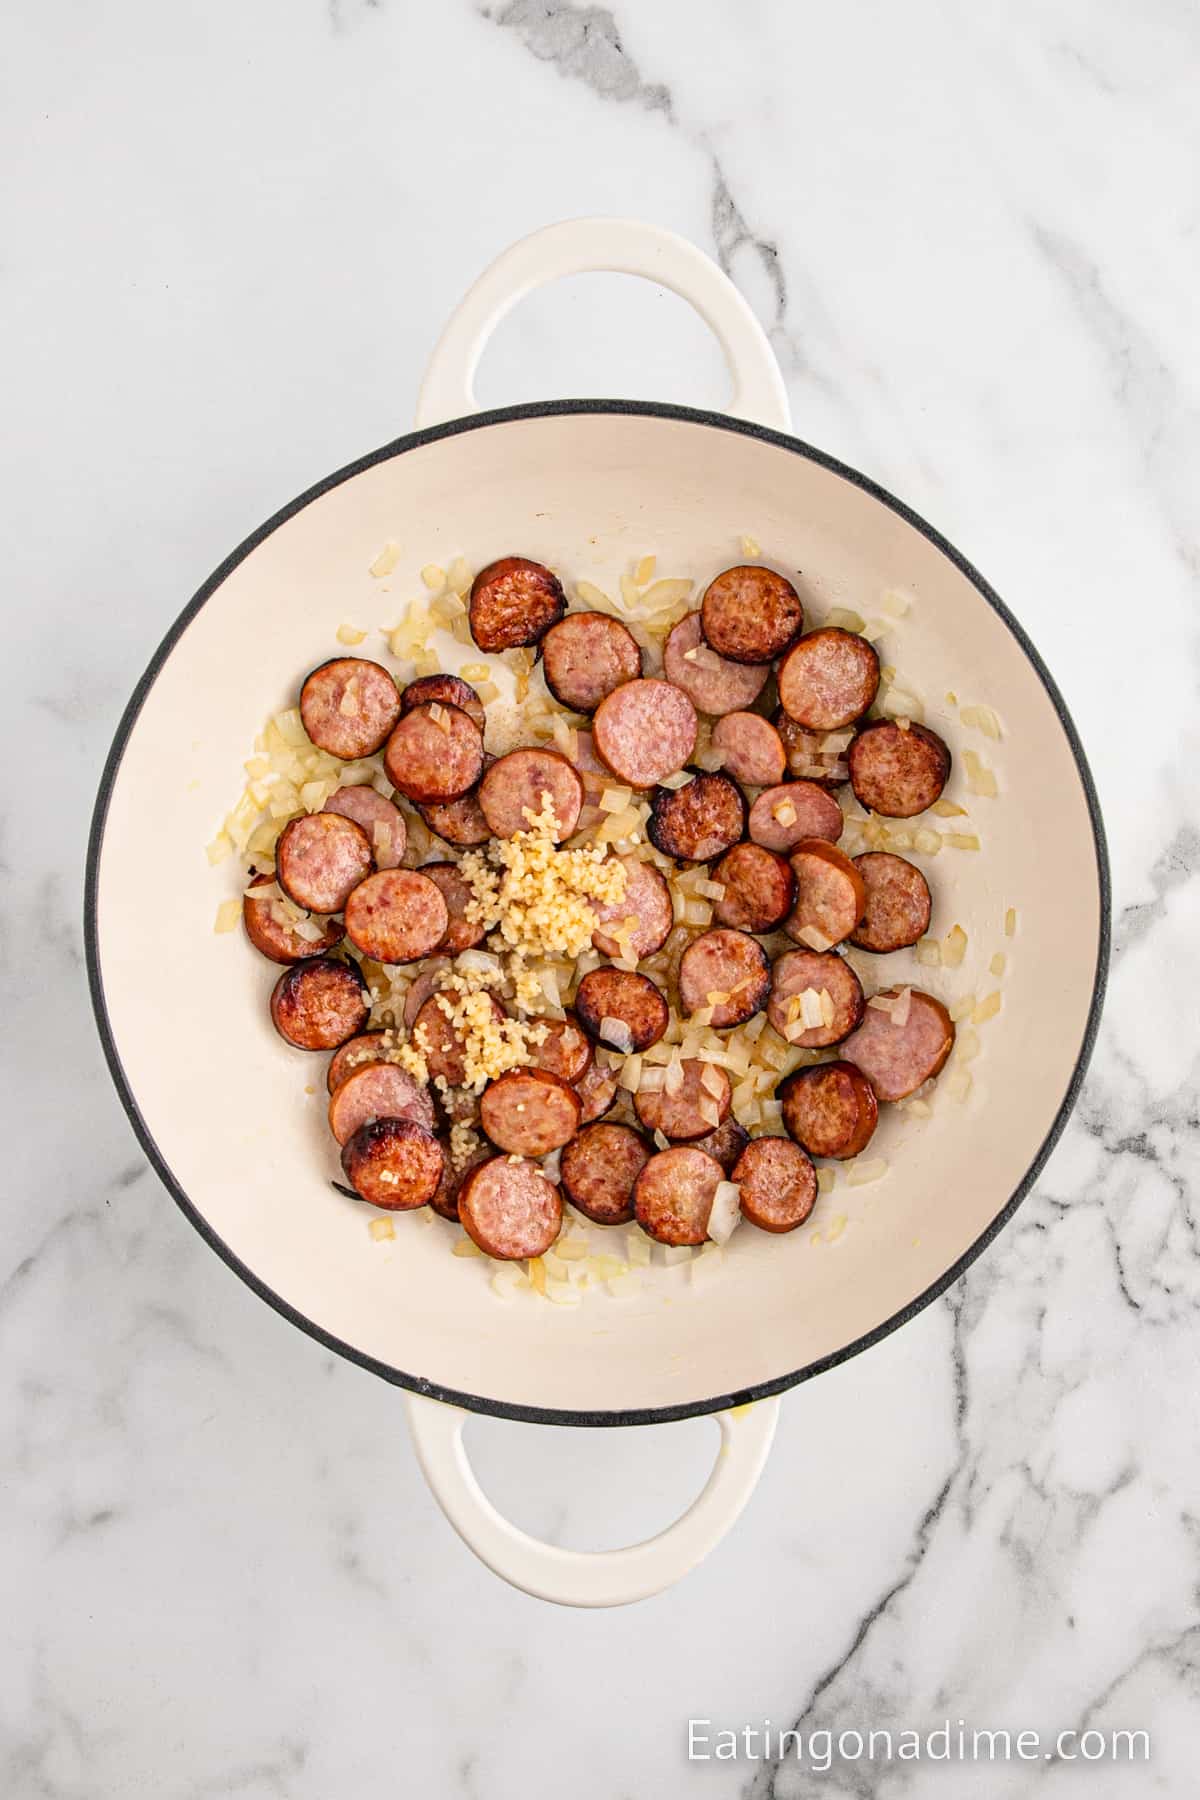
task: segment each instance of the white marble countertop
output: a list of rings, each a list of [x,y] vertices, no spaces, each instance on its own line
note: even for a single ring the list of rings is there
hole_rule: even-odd
[[[15,1129],[0,1267],[2,1648],[0,1788],[7,1800],[382,1799],[396,1795],[780,1795],[995,1795],[1195,1792],[1199,1452],[1195,1432],[1198,901],[1197,685],[1197,13],[1177,0],[1138,10],[1027,0],[996,10],[656,0],[607,8],[532,0],[271,0],[89,8],[29,0],[8,17],[6,300],[7,710],[15,756],[4,802],[6,1098]],[[570,1615],[509,1592],[468,1556],[432,1504],[407,1446],[399,1394],[285,1326],[211,1255],[146,1168],[104,1071],[86,1000],[79,921],[83,843],[101,761],[127,693],[169,620],[227,551],[295,492],[407,426],[425,354],[460,291],[504,244],[547,220],[591,211],[652,217],[716,252],[773,333],[801,435],[874,476],[939,525],[989,577],[1036,639],[1072,705],[1102,793],[1114,862],[1116,955],[1105,1025],[1077,1117],[1015,1221],[959,1286],[874,1351],[788,1397],[769,1473],[732,1539],[674,1593],[622,1613]],[[668,1519],[695,1490],[711,1446],[711,1424],[592,1435],[481,1421],[469,1433],[485,1482],[522,1523],[580,1545],[620,1541]],[[492,401],[585,391],[721,402],[713,352],[669,302],[597,277],[531,303],[504,328],[481,385]],[[845,1764],[827,1775],[753,1759],[688,1765],[687,1719],[824,1728],[1146,1728],[1151,1768],[1029,1760],[948,1777],[940,1766]]]

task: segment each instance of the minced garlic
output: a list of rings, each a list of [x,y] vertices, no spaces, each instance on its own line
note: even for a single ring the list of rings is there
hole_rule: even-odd
[[[498,933],[504,945],[523,959],[580,956],[589,946],[599,918],[590,901],[613,906],[624,898],[628,872],[619,860],[609,858],[601,847],[563,848],[555,844],[556,819],[548,796],[539,814],[530,817],[530,829],[462,856],[458,866],[474,897],[466,906],[466,919]]]

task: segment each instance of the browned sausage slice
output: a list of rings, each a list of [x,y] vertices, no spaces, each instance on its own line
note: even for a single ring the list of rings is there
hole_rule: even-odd
[[[888,852],[869,852],[854,858],[855,864],[866,888],[866,908],[862,919],[849,940],[858,947],[876,953],[887,953],[915,944],[929,929],[932,905],[929,887],[921,871],[904,858]]]
[[[823,838],[835,843],[844,829],[843,811],[836,799],[816,783],[801,779],[766,789],[756,797],[750,809],[748,827],[751,839],[769,849],[785,854],[806,838]]]
[[[371,1011],[366,985],[356,965],[331,958],[316,958],[287,968],[276,984],[270,999],[271,1018],[280,1035],[297,1048],[314,1051],[332,1050],[363,1031]]]
[[[393,1210],[412,1210],[429,1202],[437,1191],[445,1164],[442,1148],[435,1136],[414,1120],[386,1117],[363,1124],[343,1146],[341,1160],[346,1179],[361,1197],[377,1207]]]
[[[875,1094],[868,1080],[854,1064],[838,1059],[795,1071],[776,1086],[786,1130],[810,1155],[841,1160],[857,1156],[871,1139],[879,1116]]]
[[[327,914],[341,911],[354,888],[371,872],[373,861],[369,839],[360,825],[332,813],[319,812],[290,820],[281,834],[276,847],[276,877],[282,890],[296,905],[316,913]]]
[[[866,1004],[860,981],[850,964],[835,954],[800,949],[777,957],[773,968],[768,1017],[773,1028],[790,1044],[807,1049],[823,1048],[841,1041],[861,1022]]]
[[[912,817],[933,805],[941,795],[951,772],[951,756],[948,747],[936,733],[917,723],[901,724],[886,720],[867,725],[855,738],[848,752],[849,777],[856,797],[866,809],[888,817]]]
[[[731,1178],[739,1188],[740,1208],[744,1217],[759,1228],[777,1234],[794,1230],[804,1223],[812,1211],[817,1193],[816,1174],[808,1155],[785,1137],[763,1136],[749,1144],[734,1169]]]
[[[794,778],[811,780],[831,789],[845,784],[850,779],[846,753],[853,734],[849,730],[829,734],[807,732],[780,708],[773,718],[784,749],[788,773]]]
[[[474,893],[454,862],[423,863],[419,872],[437,885],[445,900],[449,916],[448,928],[438,947],[440,953],[452,955],[480,944],[487,932],[481,923],[471,921],[466,915],[467,907],[474,904]]]
[[[486,717],[484,705],[474,687],[458,676],[446,672],[417,678],[403,689],[400,696],[402,712],[406,713],[417,706],[437,702],[452,705],[467,713],[482,733],[485,728]]]
[[[387,775],[395,787],[409,799],[427,805],[458,801],[479,782],[484,766],[482,732],[466,712],[454,705],[432,702],[414,707],[401,717],[388,740],[384,758]]]
[[[431,1132],[434,1126],[434,1109],[428,1091],[404,1070],[394,1064],[379,1061],[353,1070],[331,1095],[328,1111],[330,1129],[339,1144],[344,1144],[362,1125],[375,1118],[409,1118]]]
[[[300,715],[309,739],[319,748],[342,760],[352,760],[371,755],[383,745],[400,714],[400,697],[390,673],[380,665],[366,659],[344,657],[332,659],[315,669],[306,679],[300,693]]]
[[[599,923],[592,939],[593,946],[604,955],[615,958],[624,955],[622,944],[611,932],[617,929],[623,933],[633,959],[640,960],[657,952],[669,937],[674,921],[673,906],[670,889],[664,876],[654,865],[629,857],[621,859],[628,875],[622,901],[609,904],[590,902]]]
[[[634,1217],[633,1186],[652,1153],[642,1136],[631,1127],[618,1124],[593,1124],[580,1131],[563,1150],[560,1167],[560,1180],[570,1202],[593,1221],[608,1226],[627,1222]]]
[[[704,641],[699,611],[683,618],[668,635],[664,648],[664,673],[667,679],[685,693],[698,711],[717,717],[747,708],[757,699],[769,677],[769,667],[741,664],[725,659]]]
[[[428,828],[447,843],[459,848],[475,848],[490,840],[492,833],[480,807],[477,787],[459,799],[442,804],[418,805],[417,809]],[[485,753],[483,767],[484,773],[496,759]]]
[[[716,1064],[698,1059],[686,1058],[681,1061],[682,1078],[668,1088],[672,1073],[671,1068],[644,1070],[634,1104],[640,1122],[650,1131],[658,1131],[671,1140],[684,1141],[699,1139],[718,1129],[731,1112],[732,1085],[725,1070]]]
[[[533,1163],[505,1156],[492,1156],[469,1171],[458,1190],[459,1221],[479,1248],[494,1259],[519,1260],[541,1256],[554,1243],[561,1229],[563,1208],[560,1191]]]
[[[603,1117],[613,1106],[619,1090],[619,1083],[616,1075],[593,1059],[574,1085],[581,1101],[581,1125],[587,1125]]]
[[[873,1005],[867,1007],[861,1025],[845,1044],[843,1054],[866,1075],[880,1101],[898,1101],[910,1095],[927,1080],[939,1074],[955,1042],[955,1027],[944,1004],[929,994],[916,988],[907,991],[908,1005],[904,1006],[903,990],[889,989],[873,998],[898,1002],[891,1014]]]
[[[399,867],[407,845],[407,830],[403,816],[394,803],[368,785],[339,787],[325,803],[324,811],[351,819],[363,829],[370,843],[376,868],[383,869]]]
[[[749,1142],[749,1134],[731,1114],[717,1129],[695,1141],[695,1147],[706,1152],[717,1160],[725,1174],[729,1175]]]
[[[270,887],[272,898],[255,900],[248,891],[243,899],[243,920],[247,936],[256,949],[273,961],[282,964],[293,964],[328,952],[342,940],[345,930],[339,921],[328,920],[315,938],[305,938],[297,928],[299,920],[289,919],[285,902],[279,895],[278,883],[273,875],[263,873],[252,880],[250,889]]]
[[[405,992],[403,1018],[404,1027],[411,1033],[421,1008],[428,999],[442,987],[444,977],[452,966],[448,959],[440,957],[425,965],[413,979]]]
[[[452,1088],[464,1085],[467,1077],[464,1034],[443,1009],[435,995],[424,1002],[417,1013],[412,1030],[413,1041],[424,1056],[431,1079],[443,1078]],[[493,1020],[499,1025],[507,1016],[498,1001],[489,996]]]
[[[575,831],[583,800],[583,784],[577,771],[563,755],[549,750],[525,748],[500,756],[487,770],[479,787],[478,802],[492,834],[503,839],[532,829],[532,819],[541,816],[548,803],[555,819],[554,841],[561,842]]]
[[[433,1212],[454,1223],[460,1223],[458,1199],[462,1185],[471,1171],[492,1157],[493,1153],[490,1148],[480,1148],[469,1156],[459,1169],[454,1168],[447,1154],[442,1178],[437,1191],[430,1201]]]
[[[639,1173],[633,1190],[637,1223],[649,1236],[662,1243],[678,1246],[699,1245],[705,1241],[716,1191],[724,1176],[718,1161],[691,1145],[672,1148],[652,1156]]]
[[[593,718],[593,745],[603,762],[624,782],[638,789],[649,788],[682,769],[692,756],[697,741],[698,723],[695,708],[685,692],[668,682],[647,678],[625,683],[602,701]]]
[[[669,1023],[669,1007],[663,993],[649,977],[637,972],[605,967],[588,972],[580,982],[576,993],[575,1004],[579,1018],[590,1036],[616,1050],[626,1052],[642,1051],[661,1039]]]
[[[622,622],[606,614],[595,611],[570,614],[549,628],[542,641],[543,673],[549,690],[562,706],[578,712],[591,713],[605,697],[623,683],[641,677],[643,656],[636,639]]]
[[[853,862],[833,844],[813,838],[796,845],[789,861],[796,880],[796,898],[793,912],[784,924],[788,935],[814,949],[827,949],[849,937],[862,917],[866,903],[865,882]]]
[[[711,1007],[710,1025],[716,1030],[728,1029],[746,1022],[765,1006],[771,987],[771,964],[763,948],[754,938],[736,929],[719,928],[700,933],[684,951],[679,968],[679,989],[681,1009],[689,1015]]]
[[[712,743],[724,756],[723,769],[737,780],[750,786],[767,787],[782,783],[787,767],[783,743],[774,725],[759,714],[738,710],[722,717],[713,730]]]
[[[331,1095],[356,1068],[387,1061],[386,1033],[378,1030],[359,1034],[340,1046],[331,1057],[327,1072],[327,1088]]]
[[[344,906],[347,935],[364,956],[383,963],[402,963],[418,960],[434,951],[446,936],[449,920],[445,899],[436,884],[421,872],[399,869],[373,874],[356,887]]]
[[[682,861],[705,862],[720,856],[743,837],[746,827],[746,802],[737,783],[721,773],[701,773],[680,788],[655,788],[646,832],[654,845],[664,854]]]
[[[778,928],[792,909],[795,883],[790,866],[784,857],[754,842],[744,842],[731,849],[712,871],[714,881],[723,885],[725,892],[714,904],[714,917],[719,924],[752,933],[768,933]]]
[[[488,1084],[480,1099],[480,1125],[487,1136],[501,1151],[540,1158],[567,1144],[579,1127],[582,1103],[572,1086],[546,1071],[527,1068],[510,1070]]]
[[[722,656],[742,664],[766,664],[782,653],[802,631],[804,622],[802,603],[793,585],[773,570],[759,565],[738,565],[719,574],[707,588],[700,608],[704,640]]]
[[[469,596],[469,619],[472,636],[482,651],[495,652],[533,644],[566,612],[566,596],[557,578],[541,564],[519,556],[509,556],[487,565],[474,579]]]
[[[564,1019],[546,1021],[546,1035],[541,1042],[532,1048],[533,1066],[550,1073],[574,1086],[578,1085],[593,1060],[592,1045],[576,1018],[568,1014]]]
[[[879,658],[872,644],[865,638],[833,626],[810,632],[800,639],[784,658],[777,673],[779,700],[785,712],[806,730],[824,732],[838,730],[863,716],[875,700],[880,678]]]

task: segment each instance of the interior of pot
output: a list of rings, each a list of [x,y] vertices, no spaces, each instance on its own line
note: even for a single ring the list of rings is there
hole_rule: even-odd
[[[691,418],[627,410],[494,418],[382,458],[322,493],[261,538],[194,613],[149,688],[116,772],[97,871],[97,953],[107,1017],[125,1081],[164,1170],[209,1230],[266,1294],[351,1352],[435,1390],[520,1413],[670,1413],[781,1383],[859,1343],[934,1290],[1003,1213],[1055,1125],[1082,1055],[1094,994],[1103,917],[1096,848],[1084,785],[1055,701],[1011,630],[955,561],[898,511],[846,476],[761,435]],[[335,652],[342,621],[372,628],[361,654],[384,652],[374,626],[395,624],[427,564],[521,552],[611,592],[633,559],[656,553],[659,573],[703,580],[740,557],[742,533],[796,582],[818,616],[837,604],[876,617],[884,590],[906,590],[914,604],[880,647],[924,699],[927,720],[957,753],[949,798],[965,795],[963,750],[973,747],[998,774],[999,798],[968,800],[984,848],[922,860],[934,893],[936,934],[961,924],[968,942],[960,968],[918,968],[913,953],[855,958],[868,988],[911,980],[948,1000],[1002,991],[1002,1011],[977,1029],[981,1046],[965,1101],[941,1091],[927,1120],[886,1108],[868,1157],[888,1161],[881,1179],[824,1194],[808,1227],[780,1238],[743,1226],[710,1278],[697,1285],[686,1268],[654,1268],[633,1298],[595,1292],[576,1309],[493,1295],[485,1262],[452,1256],[453,1229],[397,1216],[394,1241],[373,1241],[364,1209],[331,1190],[339,1165],[324,1122],[325,1058],[293,1051],[272,1030],[266,1003],[277,972],[238,933],[214,935],[215,907],[242,886],[231,863],[211,870],[203,848],[243,786],[243,763],[267,714],[293,703],[306,670]],[[994,707],[1005,732],[999,744],[963,727],[949,696]],[[368,567],[390,539],[403,547],[393,575],[374,580]],[[479,653],[456,646],[454,667]]]

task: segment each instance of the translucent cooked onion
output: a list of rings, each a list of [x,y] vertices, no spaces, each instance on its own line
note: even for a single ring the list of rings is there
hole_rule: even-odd
[[[737,1184],[727,1181],[721,1181],[716,1188],[708,1222],[707,1233],[709,1239],[720,1245],[726,1244],[741,1221],[740,1194]]]

